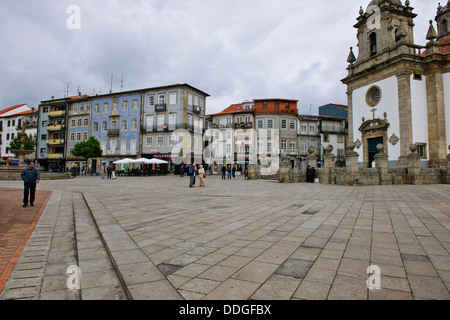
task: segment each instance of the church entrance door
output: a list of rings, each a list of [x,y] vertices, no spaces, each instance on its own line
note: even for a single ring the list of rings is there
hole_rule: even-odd
[[[366,140],[368,141],[369,161],[368,166],[369,164],[369,168],[373,168],[372,164],[375,159],[375,155],[379,152],[377,149],[377,145],[379,144],[383,144],[383,137],[376,137],[378,138],[373,138]]]

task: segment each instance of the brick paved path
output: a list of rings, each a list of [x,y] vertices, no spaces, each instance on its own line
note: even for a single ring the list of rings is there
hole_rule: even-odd
[[[51,191],[45,190],[36,190],[36,199],[34,207],[29,206],[25,208],[22,207],[23,189],[4,188],[0,188],[0,292],[1,292],[9,276],[29,237],[43,210],[44,206],[51,195]]]

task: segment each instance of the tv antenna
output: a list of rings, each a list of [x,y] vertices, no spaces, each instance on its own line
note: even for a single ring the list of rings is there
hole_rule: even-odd
[[[69,82],[68,81],[66,86],[65,93],[65,97],[68,97],[69,95],[69,88],[71,83]]]

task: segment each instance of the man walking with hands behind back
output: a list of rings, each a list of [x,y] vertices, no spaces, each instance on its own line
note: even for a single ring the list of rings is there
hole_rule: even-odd
[[[23,207],[26,207],[28,204],[28,197],[31,206],[35,206],[34,205],[36,186],[40,179],[40,174],[38,169],[34,168],[34,162],[30,162],[28,166],[28,168],[24,169],[21,174],[21,177],[24,182],[24,190]]]

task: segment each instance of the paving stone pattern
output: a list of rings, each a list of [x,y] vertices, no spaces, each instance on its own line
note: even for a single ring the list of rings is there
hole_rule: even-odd
[[[241,176],[231,180],[222,180],[216,176],[207,176],[205,188],[188,188],[188,179],[176,176],[154,177],[120,177],[115,181],[88,176],[66,181],[42,181],[39,187],[54,192],[32,236],[42,236],[43,261],[35,264],[41,275],[34,288],[36,295],[22,293],[23,297],[38,299],[136,299],[237,300],[342,299],[373,300],[450,299],[450,185],[413,186],[409,185],[353,187],[303,183],[287,184],[258,180],[245,181]],[[81,290],[68,290],[66,269],[71,263],[81,267]],[[0,299],[15,299],[22,296],[14,289],[14,273],[21,271],[19,262],[0,297]],[[372,265],[380,267],[380,289],[369,290],[367,268]],[[20,259],[31,264],[26,247]],[[8,184],[0,180],[0,188]]]

